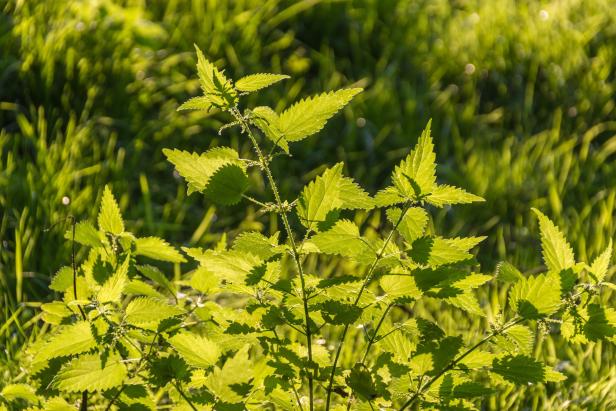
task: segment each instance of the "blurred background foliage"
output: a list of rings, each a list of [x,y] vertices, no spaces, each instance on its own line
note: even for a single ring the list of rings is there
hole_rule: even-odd
[[[188,196],[162,155],[163,147],[177,147],[201,151],[215,145],[229,144],[249,156],[249,145],[230,130],[219,136],[220,116],[202,113],[176,113],[179,103],[198,93],[193,43],[232,77],[263,71],[287,73],[294,78],[257,96],[258,102],[282,108],[304,95],[357,84],[367,89],[317,137],[296,146],[292,159],[278,158],[274,165],[278,175],[292,176],[281,181],[282,191],[289,199],[326,164],[345,161],[348,172],[373,192],[382,186],[393,165],[405,156],[428,120],[432,117],[441,181],[456,184],[488,199],[486,204],[434,211],[434,228],[446,235],[474,234],[490,236],[480,247],[479,260],[487,273],[503,258],[529,272],[541,265],[537,229],[529,208],[538,207],[563,227],[580,259],[593,259],[614,236],[616,189],[616,8],[613,0],[357,0],[339,1],[233,0],[0,0],[0,300],[0,372],[17,379],[21,372],[16,362],[21,344],[38,331],[33,306],[49,297],[47,287],[51,275],[70,260],[70,244],[62,239],[72,217],[93,220],[104,185],[110,182],[133,232],[161,236],[176,244],[207,245],[219,240],[224,227],[237,223],[241,229],[276,230],[276,222],[246,205],[217,209],[197,195]],[[570,377],[562,386],[536,386],[492,396],[485,402],[491,407],[603,407],[616,401],[614,351],[600,345],[568,346],[555,336],[546,336],[536,356],[568,359],[560,365]],[[449,330],[482,329],[476,322],[450,310],[435,315]],[[483,295],[484,302],[500,298],[496,289]],[[264,182],[255,180],[253,186],[265,193]],[[179,266],[169,269],[179,276]]]

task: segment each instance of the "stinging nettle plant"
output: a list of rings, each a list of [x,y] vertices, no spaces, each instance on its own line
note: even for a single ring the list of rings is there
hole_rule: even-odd
[[[476,409],[482,398],[500,387],[562,381],[566,376],[532,356],[535,330],[558,330],[573,343],[616,339],[616,312],[598,303],[602,287],[616,288],[606,280],[612,252],[612,244],[590,264],[577,262],[567,240],[549,219],[537,209],[546,273],[526,277],[509,263],[501,263],[495,275],[480,273],[471,251],[484,237],[444,238],[429,228],[430,208],[483,201],[458,187],[438,184],[430,122],[409,155],[392,171],[391,185],[371,196],[352,179],[343,175],[343,163],[334,165],[310,182],[293,202],[282,198],[270,166],[275,149],[290,153],[290,145],[316,133],[362,89],[344,89],[304,99],[280,113],[264,106],[241,110],[238,99],[288,77],[275,74],[254,74],[232,82],[197,50],[197,68],[203,94],[184,103],[179,110],[218,110],[232,116],[225,128],[237,126],[253,146],[255,158],[247,159],[231,148],[221,146],[200,154],[171,149],[163,152],[188,184],[188,192],[199,192],[215,204],[228,205],[247,200],[280,217],[284,231],[267,236],[258,232],[241,232],[228,246],[225,235],[214,249],[186,248],[182,250],[199,264],[178,281],[171,281],[157,268],[148,264],[148,259],[184,264],[186,258],[164,240],[154,237],[138,238],[126,230],[111,189],[105,187],[97,227],[86,221],[74,225],[67,238],[90,249],[84,262],[63,267],[53,279],[50,288],[63,296],[60,300],[42,305],[42,318],[52,329],[30,347],[29,383],[5,386],[0,397],[10,405],[27,402],[32,410],[86,410],[89,404],[101,404],[97,409],[141,409],[208,410],[279,409],[283,410]],[[449,335],[435,322],[415,314],[414,307],[428,299],[481,318],[488,325],[483,336]],[[509,291],[504,307],[481,306],[475,290],[495,279]],[[248,195],[250,171],[264,174],[273,199],[258,200]],[[386,217],[381,230],[363,224],[366,214]]]

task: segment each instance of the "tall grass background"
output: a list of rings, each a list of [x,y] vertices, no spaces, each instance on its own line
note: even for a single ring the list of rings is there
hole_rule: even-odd
[[[490,236],[480,247],[479,258],[485,272],[492,272],[497,262],[506,259],[528,273],[542,265],[531,207],[541,208],[565,230],[579,259],[593,259],[615,235],[616,167],[616,8],[611,0],[516,1],[512,0],[356,0],[352,1],[212,0],[5,0],[0,2],[0,349],[1,384],[26,378],[18,362],[22,345],[45,330],[37,316],[36,305],[51,298],[47,286],[54,272],[70,261],[70,244],[63,238],[72,218],[94,219],[104,183],[111,184],[133,232],[161,236],[177,244],[206,246],[219,240],[225,226],[232,222],[244,229],[277,230],[275,221],[244,206],[217,208],[196,195],[188,196],[160,151],[169,146],[201,151],[224,143],[248,154],[249,146],[231,131],[219,136],[220,120],[212,114],[175,112],[179,103],[199,92],[194,74],[194,43],[232,77],[260,71],[284,72],[294,79],[259,95],[259,101],[281,108],[306,94],[357,84],[367,89],[342,116],[337,117],[319,136],[297,146],[292,161],[277,159],[274,165],[278,175],[294,176],[281,181],[281,189],[288,199],[320,171],[319,165],[344,160],[350,174],[374,192],[412,145],[429,118],[433,118],[440,178],[487,198],[486,204],[434,211],[434,229],[446,235],[473,234]],[[616,368],[613,348],[598,344],[572,345],[551,334],[540,337],[535,355],[563,370],[569,378],[563,383],[524,387],[488,397],[486,408],[605,409],[616,406]],[[423,308],[450,332],[473,336],[486,327],[456,311],[429,305]],[[505,299],[495,286],[481,296],[483,303]],[[180,276],[180,267],[165,267],[170,276]],[[264,181],[253,182],[257,189],[264,189]]]

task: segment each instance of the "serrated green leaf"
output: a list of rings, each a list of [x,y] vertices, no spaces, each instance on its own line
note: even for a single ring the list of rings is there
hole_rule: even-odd
[[[464,250],[459,248],[454,241],[450,241],[440,237],[421,237],[413,242],[411,250],[408,251],[408,255],[418,264],[431,267],[438,267],[443,265],[455,263],[471,259],[473,255]]]
[[[447,297],[446,300],[448,303],[469,313],[474,315],[481,316],[485,316],[484,312],[481,308],[476,296],[469,290],[464,290],[464,291],[451,297]]]
[[[613,340],[616,335],[616,310],[606,307],[602,307],[597,304],[589,304],[586,310],[587,314],[585,323],[583,325],[583,332],[586,338],[591,341],[608,340]]]
[[[88,221],[82,221],[75,224],[75,241],[80,244],[92,247],[98,247],[103,245],[101,240],[99,231]],[[65,233],[64,238],[72,242],[73,236],[73,231],[71,227]]]
[[[32,403],[39,402],[35,392],[34,388],[26,384],[9,384],[4,387],[0,392],[0,397],[2,397],[8,401],[12,401],[22,399]]]
[[[280,114],[280,129],[286,140],[290,142],[299,141],[321,130],[329,119],[341,109],[356,95],[363,90],[359,88],[353,88],[351,89],[344,89],[333,92],[325,93],[304,99],[294,104]]]
[[[62,327],[59,332],[50,339],[41,349],[37,351],[34,358],[34,362],[43,362],[58,357],[70,356],[80,354],[89,351],[95,347],[97,343],[93,336],[90,324],[85,321],[81,321],[74,324]]]
[[[260,233],[254,231],[250,232],[242,232],[234,241],[232,249],[238,251],[251,253],[263,260],[267,260],[276,255],[284,253],[285,247],[278,244],[278,237],[279,233],[277,231],[272,237],[267,237]]]
[[[269,107],[265,106],[254,107],[252,111],[253,115],[251,118],[252,123],[261,130],[264,135],[276,145],[283,149],[287,153],[289,153],[289,148],[288,141],[286,140],[280,127],[280,119],[277,113]]]
[[[397,166],[395,167],[392,178],[393,183],[402,197],[411,199],[430,194],[435,186],[436,182],[436,173],[435,154],[431,134],[431,120],[422,133],[416,145],[409,155]]]
[[[101,203],[100,211],[98,217],[98,225],[101,230],[116,235],[121,235],[124,231],[124,225],[119,207],[109,187],[110,186],[105,186]]]
[[[253,92],[270,86],[282,80],[290,78],[291,77],[287,75],[266,73],[258,73],[245,76],[239,79],[235,83],[235,87],[238,91],[247,92]]]
[[[182,104],[177,108],[177,111],[190,110],[202,110],[209,111],[213,106],[211,100],[206,96],[198,96],[200,97],[195,97],[188,100]]]
[[[241,402],[246,394],[245,390],[237,389],[250,382],[253,377],[253,368],[248,356],[249,347],[245,346],[234,354],[234,356],[228,359],[225,363],[222,368],[215,367],[212,373],[206,377],[205,382],[207,388],[219,398],[226,403],[233,404]]]
[[[87,390],[92,392],[97,391],[104,391],[112,388],[121,386],[127,375],[127,370],[121,357],[116,354],[102,356],[97,353],[95,354],[86,354],[74,359],[59,371],[54,381],[54,387],[63,392],[79,392]]]
[[[122,294],[126,285],[128,282],[128,273],[130,262],[130,255],[128,255],[112,276],[108,278],[97,293],[97,299],[99,303],[104,303],[111,302],[120,303]]]
[[[417,207],[410,207],[404,215],[397,228],[398,231],[407,242],[411,243],[423,235],[429,219],[428,213],[423,208]],[[391,224],[395,224],[399,220],[402,213],[402,210],[398,208],[389,208],[386,212],[387,217]]]
[[[514,284],[509,293],[509,302],[513,310],[524,318],[535,319],[550,315],[556,312],[561,306],[560,289],[560,277],[555,273],[549,273],[523,279]]]
[[[407,201],[407,199],[401,195],[395,187],[387,187],[381,190],[375,195],[374,199],[376,207],[388,207],[393,205],[402,203]]]
[[[338,220],[330,230],[316,234],[311,238],[310,242],[315,245],[320,252],[327,254],[341,255],[347,257],[355,257],[361,254],[376,254],[367,244],[365,239],[360,236],[358,227],[352,222],[348,220]]]
[[[605,278],[607,274],[613,250],[612,249],[612,241],[610,238],[607,248],[598,256],[594,260],[589,269],[592,274],[596,282],[602,282]]]
[[[544,370],[545,381],[548,382],[561,382],[566,380],[567,378],[564,374],[551,368],[546,366]]]
[[[200,49],[195,45],[197,56],[197,69],[201,87],[205,95],[211,103],[215,106],[221,107],[234,106],[237,100],[237,93],[230,80],[226,78],[222,72],[218,70],[214,64],[207,60]]]
[[[187,181],[189,194],[195,191],[203,192],[207,198],[219,204],[228,205],[237,203],[248,186],[248,179],[244,165],[236,151],[226,147],[218,147],[201,154],[194,153],[178,150],[163,149],[163,152],[169,161],[173,164],[180,175]]]
[[[73,271],[71,267],[65,266],[58,270],[58,271],[54,276],[51,281],[49,288],[55,291],[63,292],[67,289],[72,286],[73,280]]]
[[[538,210],[533,207],[533,212],[537,215],[539,222],[541,234],[542,254],[546,265],[550,271],[559,272],[566,269],[571,268],[575,265],[575,258],[571,247],[564,236],[551,220]]]
[[[508,283],[515,283],[519,281],[524,279],[524,277],[520,271],[516,267],[511,264],[507,262],[500,262],[497,266],[495,276],[498,280]]]
[[[200,262],[201,266],[210,272],[214,274],[220,279],[232,284],[244,284],[248,275],[257,267],[264,263],[260,258],[248,252],[236,250],[226,251],[219,251],[195,249],[188,249],[183,249],[193,258]]]
[[[422,293],[417,286],[414,277],[408,274],[387,274],[380,279],[379,284],[386,294],[386,298],[393,302],[402,301],[406,302],[420,298]]]
[[[535,334],[527,325],[518,324],[509,328],[501,335],[495,337],[497,346],[502,349],[510,353],[514,354],[518,353],[527,355],[531,355],[533,348],[535,338]]]
[[[475,369],[486,367],[491,365],[496,355],[492,353],[484,351],[478,350],[474,350],[469,354],[462,359],[458,364],[461,368]]]
[[[135,243],[136,249],[135,254],[140,255],[161,261],[166,261],[176,263],[180,263],[186,261],[182,255],[173,247],[163,239],[156,237],[135,238]]]
[[[47,400],[44,407],[44,411],[76,411],[76,407],[70,404],[62,398],[58,397],[54,397]]]
[[[140,297],[131,301],[127,306],[125,312],[125,321],[129,324],[145,328],[149,328],[156,327],[160,321],[182,314],[183,310],[176,306],[172,306],[160,300],[148,297]]]
[[[297,212],[303,225],[308,228],[316,231],[318,227],[318,223],[325,221],[330,213],[335,210],[344,209],[369,209],[373,207],[374,203],[371,197],[351,179],[342,176],[343,163],[338,163],[332,167],[328,169],[320,176],[306,186],[302,192],[297,205]]]
[[[164,288],[174,295],[176,292],[176,288],[165,276],[158,268],[152,266],[146,265],[138,265],[137,270],[144,276],[158,285]]]
[[[523,355],[518,355],[514,356],[506,356],[502,358],[496,358],[493,363],[492,371],[502,376],[507,380],[516,384],[531,384],[543,382],[545,381],[545,369],[543,364],[530,357]]]
[[[347,304],[334,300],[328,300],[319,304],[318,306],[325,321],[331,324],[338,325],[349,325],[355,322],[361,314],[362,310],[360,307],[352,304]]]
[[[168,340],[171,345],[186,362],[190,365],[201,368],[207,368],[216,364],[221,354],[221,352],[217,344],[205,337],[195,334],[187,332],[182,332],[172,337]]]
[[[486,200],[481,197],[470,193],[460,188],[447,185],[439,185],[434,187],[433,187],[429,195],[425,199],[425,201],[435,206],[442,207],[446,205],[461,204],[466,204],[474,202],[482,202]]]
[[[346,378],[346,382],[356,396],[362,400],[371,401],[375,399],[378,395],[377,389],[373,380],[372,375],[366,366],[358,363],[354,365],[350,373]]]
[[[147,296],[156,298],[163,299],[165,295],[163,295],[157,291],[149,284],[139,280],[130,280],[126,285],[123,292],[127,295],[140,296]]]

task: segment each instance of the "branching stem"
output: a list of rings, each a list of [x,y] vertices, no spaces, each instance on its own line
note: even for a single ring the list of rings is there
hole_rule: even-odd
[[[524,320],[523,318],[515,318],[497,330],[494,331],[475,344],[453,360],[432,378],[427,383],[422,386],[419,386],[417,392],[404,403],[400,409],[402,411],[409,407],[411,405],[442,376],[447,372],[451,370],[465,358],[494,337],[501,334],[513,326],[518,324]]]
[[[247,120],[241,114],[238,110],[234,108],[229,111],[242,125],[242,130],[246,133],[250,140],[265,173],[276,202],[292,251],[294,260],[296,264],[300,280],[302,292],[302,297],[304,312],[308,359],[309,363],[313,364],[312,343],[312,335],[310,327],[311,323],[304,275],[303,269],[298,250],[288,218],[286,209],[282,201],[275,181],[272,174],[268,161],[264,155],[253,133]],[[314,411],[314,379],[313,370],[308,370],[309,396],[309,407],[310,411]]]
[[[375,259],[369,268],[361,287],[354,302],[354,306],[357,306],[366,288],[369,284],[371,282],[374,271],[385,253],[385,249],[393,237],[393,235],[412,204],[410,200],[405,203],[402,211],[394,226],[383,243],[383,244]],[[332,389],[337,365],[350,324],[346,324],[341,335],[340,340],[334,359],[327,389],[326,407],[325,410],[329,411],[330,407]]]

